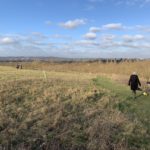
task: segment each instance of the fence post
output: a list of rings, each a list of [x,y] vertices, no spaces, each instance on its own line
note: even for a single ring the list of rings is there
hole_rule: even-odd
[[[47,80],[47,76],[45,71],[43,71],[44,79]]]

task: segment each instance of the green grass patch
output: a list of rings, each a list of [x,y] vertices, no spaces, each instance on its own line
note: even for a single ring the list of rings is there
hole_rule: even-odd
[[[93,81],[96,86],[101,88],[102,87],[111,91],[111,94],[115,96],[116,98],[113,104],[115,108],[116,108],[127,115],[130,120],[137,126],[137,130],[128,136],[127,137],[129,145],[133,148],[141,149],[144,148],[148,150],[149,149],[150,149],[150,140],[150,100],[150,96],[144,96],[141,91],[137,93],[137,98],[135,99],[128,86],[122,85],[111,80],[107,78],[101,77],[97,77],[97,78],[93,80]]]

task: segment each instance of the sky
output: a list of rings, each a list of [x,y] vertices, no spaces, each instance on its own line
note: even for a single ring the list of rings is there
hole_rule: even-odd
[[[149,17],[150,13],[150,0],[0,0],[0,57],[11,56],[46,56],[74,58],[150,58],[150,21]]]

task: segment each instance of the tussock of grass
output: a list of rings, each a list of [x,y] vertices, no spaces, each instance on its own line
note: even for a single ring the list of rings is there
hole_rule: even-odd
[[[6,148],[19,149],[36,149],[67,150],[74,150],[78,149],[83,150],[91,150],[127,149],[126,139],[123,135],[130,129],[132,132],[132,123],[123,115],[109,105],[110,102],[113,101],[113,97],[109,96],[109,91],[102,89],[97,89],[94,85],[89,82],[81,81],[79,82],[59,80],[50,80],[46,81],[40,80],[28,80],[24,81],[10,82],[9,85],[4,83],[0,85],[0,143],[1,147]]]

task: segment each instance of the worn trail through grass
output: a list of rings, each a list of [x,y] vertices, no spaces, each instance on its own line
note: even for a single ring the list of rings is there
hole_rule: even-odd
[[[135,100],[133,96],[133,95],[129,87],[124,85],[119,84],[114,81],[111,80],[107,78],[102,77],[98,77],[98,78],[93,79],[93,81],[97,87],[99,87],[107,89],[111,91],[112,93],[117,94],[115,95],[121,99],[121,103],[131,103],[133,108],[134,106],[137,113],[140,111],[141,114],[139,115],[145,114],[150,115],[150,95],[146,96],[144,96],[142,91],[138,91],[137,94],[137,96]]]
[[[139,146],[139,147],[142,145],[148,145],[146,149],[148,149],[150,148],[150,144],[148,144],[150,140],[150,95],[146,96],[144,96],[142,91],[140,91],[137,93],[137,97],[135,100],[132,93],[129,87],[124,85],[119,84],[109,79],[102,77],[97,77],[97,78],[93,80],[94,84],[98,87],[102,88],[102,87],[109,90],[114,94],[116,98],[119,98],[119,100],[116,100],[114,107],[118,108],[121,111],[127,115],[130,119],[132,121],[136,123],[137,121],[137,128],[141,128],[141,134],[136,132],[132,135],[134,137],[130,137],[131,143],[133,145],[135,144]]]

